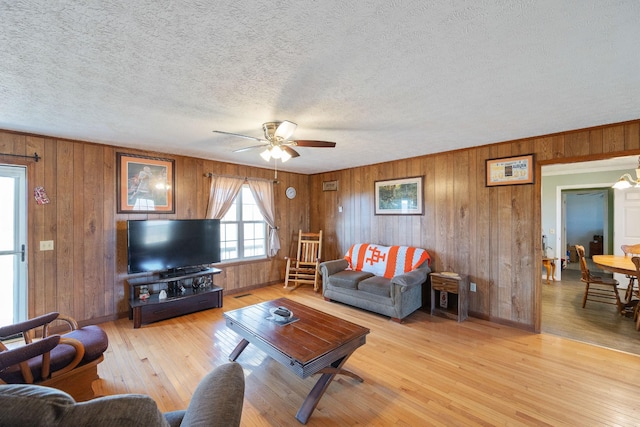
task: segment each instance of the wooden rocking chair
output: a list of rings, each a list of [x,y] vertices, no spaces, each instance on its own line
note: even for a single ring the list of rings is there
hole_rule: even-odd
[[[303,284],[313,284],[315,292],[318,292],[320,274],[319,271],[319,265],[321,261],[322,239],[322,229],[317,233],[309,232],[305,233],[299,230],[297,254],[296,258],[285,257],[287,262],[286,267],[284,288],[292,290]]]

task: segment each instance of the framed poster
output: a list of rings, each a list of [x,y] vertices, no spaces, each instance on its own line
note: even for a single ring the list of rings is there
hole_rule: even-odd
[[[522,184],[530,184],[534,183],[534,154],[530,154],[520,156],[495,159],[490,159],[486,161],[486,186],[496,186]]]
[[[121,153],[117,153],[117,178],[116,182],[117,200],[117,213],[175,213],[175,196],[174,192],[175,184],[174,160]]]
[[[325,191],[337,191],[338,189],[338,181],[336,180],[332,181],[323,181],[322,186],[322,190]]]
[[[375,181],[375,215],[423,215],[423,176],[413,177],[400,179],[380,181]]]

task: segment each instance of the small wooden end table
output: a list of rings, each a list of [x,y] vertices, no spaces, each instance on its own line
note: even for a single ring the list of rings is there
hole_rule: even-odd
[[[304,401],[296,415],[296,419],[303,424],[307,422],[335,375],[347,375],[361,382],[363,378],[342,368],[350,355],[359,347],[365,344],[369,329],[311,308],[286,298],[282,298],[249,306],[224,313],[227,326],[243,338],[228,358],[234,362],[250,342],[303,379],[318,372],[322,374]],[[271,317],[270,308],[284,307],[290,310],[297,320],[287,324],[279,324],[266,318]]]
[[[468,296],[469,284],[465,275],[440,273],[430,273],[431,285],[431,314],[439,315],[456,320],[459,322],[466,320],[468,316]],[[435,291],[441,291],[457,295],[457,307],[455,307],[455,311],[441,308],[436,304]]]

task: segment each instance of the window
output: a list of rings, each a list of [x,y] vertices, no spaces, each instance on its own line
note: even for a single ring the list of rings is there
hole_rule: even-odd
[[[226,261],[252,259],[266,257],[267,249],[267,225],[264,218],[260,212],[248,185],[244,184],[229,210],[221,220],[221,261]]]

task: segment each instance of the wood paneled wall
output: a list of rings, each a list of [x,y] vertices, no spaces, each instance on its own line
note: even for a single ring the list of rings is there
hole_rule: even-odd
[[[624,123],[507,142],[315,175],[311,176],[311,228],[325,230],[324,259],[341,258],[351,244],[360,242],[411,245],[427,248],[433,259],[432,268],[437,271],[451,270],[467,274],[477,285],[477,292],[470,294],[470,313],[475,316],[536,331],[540,329],[539,295],[541,283],[541,219],[540,164],[575,162],[640,153],[640,120]],[[409,177],[424,175],[424,216],[378,216],[374,214],[374,181]],[[536,157],[535,185],[485,187],[485,160],[518,155],[534,153]],[[322,181],[338,181],[338,191],[322,191]]]
[[[0,131],[0,153],[31,155],[35,152],[43,158],[38,162],[0,155],[0,163],[27,165],[28,209],[28,312],[31,317],[53,311],[69,314],[84,324],[95,323],[125,315],[128,310],[128,290],[126,283],[126,219],[172,219],[203,218],[206,213],[210,181],[206,173],[273,179],[275,173],[271,170],[168,154],[133,150],[91,143]],[[279,171],[275,191],[276,213],[282,247],[276,259],[221,265],[223,273],[216,277],[216,284],[223,287],[226,293],[234,293],[280,281],[284,276],[284,256],[295,254],[294,237],[299,229],[307,229],[309,225],[309,176]],[[176,214],[116,214],[116,153],[120,152],[174,159],[176,178]],[[44,186],[52,203],[38,206],[32,196],[35,186]],[[55,249],[51,251],[38,251],[41,240],[53,240]],[[291,201],[283,193],[288,186],[295,186],[299,195]]]
[[[470,313],[475,316],[528,329],[540,330],[539,297],[541,281],[540,176],[540,164],[581,161],[640,153],[640,124],[640,120],[624,123],[513,141],[309,176],[279,171],[275,193],[282,248],[275,260],[225,265],[217,282],[229,293],[235,293],[282,280],[284,273],[283,257],[294,254],[297,229],[324,230],[323,259],[340,258],[353,242],[412,245],[426,248],[432,256],[434,271],[453,270],[466,273],[477,285],[477,292],[470,294]],[[27,155],[37,152],[43,158],[38,162],[0,156],[0,163],[27,165],[29,200],[29,315],[34,316],[55,310],[72,315],[83,323],[95,323],[125,315],[127,311],[126,266],[126,219],[199,218],[205,216],[209,187],[207,172],[272,179],[272,170],[167,154],[132,150],[86,142],[0,131],[0,153]],[[176,215],[124,215],[116,213],[116,155],[117,151],[176,159]],[[374,181],[424,175],[424,216],[376,216],[373,211]],[[536,154],[536,184],[487,188],[485,184],[485,160],[528,153]],[[44,186],[52,202],[47,205],[37,205],[31,196],[34,186]],[[40,240],[55,240],[55,251],[38,251]],[[322,181],[338,180],[338,191],[322,191]],[[284,191],[290,184],[298,189],[298,196],[292,200],[285,198]]]

